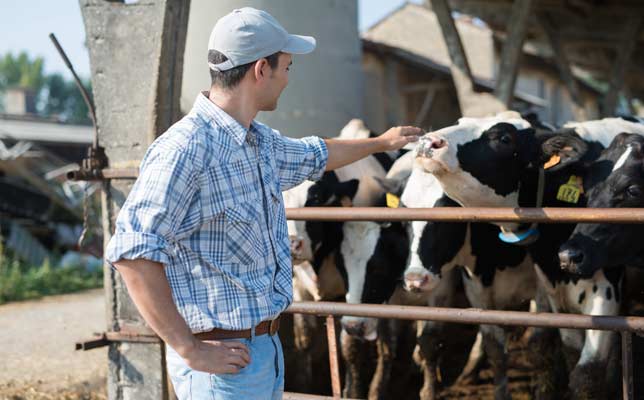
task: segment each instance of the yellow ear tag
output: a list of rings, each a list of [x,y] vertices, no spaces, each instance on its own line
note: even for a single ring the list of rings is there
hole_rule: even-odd
[[[386,201],[387,207],[392,208],[398,208],[400,203],[400,198],[397,196],[391,193],[386,193]]]
[[[557,199],[561,201],[575,204],[578,203],[580,196],[583,192],[583,182],[582,178],[572,175],[567,183],[560,186],[557,195]]]
[[[559,163],[561,159],[559,155],[555,154],[556,155],[552,155],[548,162],[544,165],[544,169],[548,169],[559,164]]]

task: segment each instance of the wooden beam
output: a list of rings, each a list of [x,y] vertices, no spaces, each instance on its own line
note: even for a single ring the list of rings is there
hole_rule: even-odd
[[[386,106],[387,124],[390,126],[400,125],[404,121],[401,121],[401,97],[399,91],[398,68],[398,64],[394,58],[388,57],[385,62],[385,80],[387,97],[386,95]]]
[[[432,104],[436,94],[438,90],[435,86],[429,86],[426,95],[414,121],[413,126],[419,126],[425,120],[431,109]]]
[[[83,214],[81,210],[73,206],[63,195],[59,194],[49,182],[37,174],[33,172],[33,167],[29,165],[26,159],[21,157],[11,160],[0,160],[0,168],[14,175],[20,176],[31,185],[48,197],[51,201],[81,220],[83,219]]]
[[[506,109],[505,105],[493,96],[486,93],[476,93],[474,89],[474,81],[460,37],[451,14],[451,10],[446,0],[431,0],[431,6],[438,19],[442,34],[448,49],[451,61],[450,68],[462,115],[474,117],[495,114]]]
[[[641,28],[642,22],[642,17],[638,15],[628,18],[625,23],[622,40],[617,50],[617,57],[613,66],[609,79],[609,89],[605,96],[602,111],[604,117],[613,115],[617,104],[618,96],[623,84],[625,74],[628,68],[632,54],[635,49],[637,43],[636,39]]]
[[[561,78],[567,87],[573,101],[573,110],[576,120],[583,120],[587,119],[587,114],[585,110],[579,88],[570,67],[570,64],[564,51],[557,29],[550,16],[546,12],[538,15],[539,21],[545,32],[554,55],[554,59],[558,68]]]
[[[509,107],[513,99],[514,89],[524,41],[526,34],[533,3],[533,0],[514,0],[507,28],[507,38],[503,46],[495,93],[496,97],[508,107]]]
[[[448,81],[444,80],[438,81],[434,80],[426,83],[417,83],[401,86],[400,92],[404,94],[409,94],[421,92],[427,92],[431,87],[437,90],[444,89],[451,87],[451,85]]]

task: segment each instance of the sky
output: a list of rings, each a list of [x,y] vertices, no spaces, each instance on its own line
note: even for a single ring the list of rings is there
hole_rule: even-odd
[[[15,54],[25,49],[31,56],[42,56],[45,60],[45,73],[59,72],[70,77],[64,64],[48,37],[49,32],[53,32],[67,54],[78,74],[84,77],[89,77],[89,59],[84,43],[85,38],[84,27],[80,11],[78,0],[22,0],[16,1],[0,0],[0,56],[10,51]],[[359,14],[359,27],[362,31],[405,2],[404,0],[358,0]],[[412,0],[417,3],[421,0]]]

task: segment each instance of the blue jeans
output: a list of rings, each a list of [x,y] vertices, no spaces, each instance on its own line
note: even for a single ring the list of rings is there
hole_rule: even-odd
[[[284,384],[284,364],[282,347],[278,335],[271,336],[267,334],[249,339],[236,339],[246,344],[250,353],[251,362],[237,374],[211,374],[191,369],[179,355],[167,345],[166,357],[168,372],[178,399],[183,400],[278,400],[282,399]]]

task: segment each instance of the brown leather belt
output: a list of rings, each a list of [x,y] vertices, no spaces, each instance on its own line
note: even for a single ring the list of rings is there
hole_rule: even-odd
[[[195,337],[201,340],[215,340],[238,339],[251,339],[251,329],[241,330],[227,330],[216,328],[209,331],[194,334]],[[280,320],[279,315],[276,319],[268,321],[263,321],[255,327],[255,335],[258,336],[266,334],[274,335],[279,330]]]

